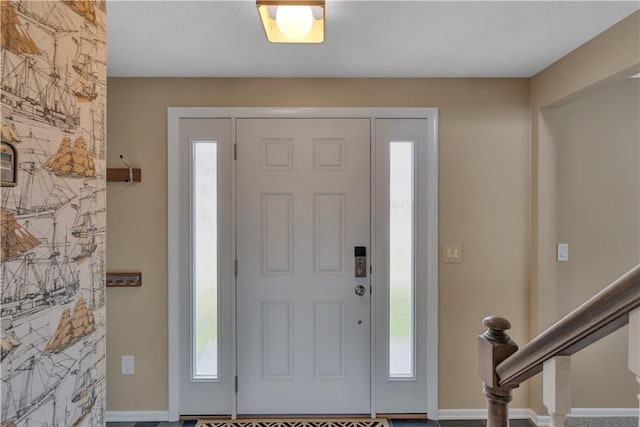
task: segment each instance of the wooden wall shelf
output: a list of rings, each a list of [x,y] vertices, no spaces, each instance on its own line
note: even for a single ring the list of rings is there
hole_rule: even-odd
[[[107,168],[107,182],[118,182],[123,183],[128,182],[129,176],[129,168]],[[142,173],[140,168],[132,168],[132,174],[133,182],[141,182],[141,177]]]
[[[141,272],[135,273],[106,273],[106,287],[141,287],[142,283],[141,276]]]

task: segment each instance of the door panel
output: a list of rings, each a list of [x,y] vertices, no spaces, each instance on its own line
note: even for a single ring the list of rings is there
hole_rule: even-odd
[[[427,217],[427,177],[428,127],[426,119],[376,119],[375,129],[376,137],[376,197],[375,206],[376,230],[376,255],[374,263],[376,278],[376,340],[375,357],[376,411],[380,413],[426,413],[428,384],[427,369],[427,286],[428,280],[427,261],[434,256],[428,252]],[[409,291],[401,286],[403,279],[407,279]]]
[[[370,409],[370,308],[369,277],[355,278],[354,246],[370,247],[370,123],[369,119],[238,119],[237,124],[237,253],[239,264],[237,282],[237,311],[238,414],[334,413],[368,413]],[[367,292],[360,297],[354,292],[356,285],[364,285]]]
[[[233,407],[232,313],[233,265],[232,253],[227,248],[231,245],[233,228],[231,202],[233,154],[231,140],[231,119],[180,119],[180,162],[185,166],[185,172],[179,176],[180,194],[180,231],[181,235],[179,301],[169,301],[180,306],[180,385],[180,414],[231,414]],[[212,167],[202,163],[211,160],[211,154],[198,158],[203,154],[196,145],[212,145],[216,165]],[[210,219],[206,232],[199,228],[198,218]],[[204,251],[199,236],[204,234],[206,239],[214,240],[216,244],[207,244]],[[202,206],[211,207],[213,204],[215,212],[201,212]],[[196,283],[204,284],[207,289],[198,291]],[[203,206],[201,200],[208,200]]]

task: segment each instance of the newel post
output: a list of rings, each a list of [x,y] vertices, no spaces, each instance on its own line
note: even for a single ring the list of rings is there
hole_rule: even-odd
[[[478,337],[478,364],[479,374],[484,384],[484,393],[488,400],[488,414],[487,427],[509,427],[508,409],[507,405],[512,399],[511,390],[517,386],[502,387],[498,385],[499,380],[496,373],[496,367],[504,360],[517,351],[518,347],[505,332],[512,327],[507,319],[491,316],[484,319],[483,324],[489,329]]]

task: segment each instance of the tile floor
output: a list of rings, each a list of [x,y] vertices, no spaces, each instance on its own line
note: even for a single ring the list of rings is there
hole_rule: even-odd
[[[459,420],[461,421],[453,420],[440,421],[426,420],[391,420],[391,427],[486,427],[486,420]],[[510,420],[510,427],[536,427],[528,420]]]
[[[110,422],[106,423],[106,427],[195,427],[197,421],[192,421],[165,422],[134,422],[130,423],[124,422]]]
[[[638,417],[589,418],[574,418],[568,417],[566,423],[566,427],[638,427]],[[486,421],[482,420],[462,420],[458,421],[454,420],[441,421],[425,420],[391,420],[390,427],[486,427]],[[180,421],[175,423],[161,422],[113,423],[106,423],[107,427],[195,427],[197,421]],[[530,420],[510,420],[510,427],[536,427]]]
[[[391,420],[390,427],[486,427],[486,421],[473,420],[457,421],[452,420],[439,422],[431,420]],[[195,427],[196,421],[180,421],[171,423],[165,422],[148,422],[126,423],[107,423],[107,427]],[[535,427],[529,420],[512,420],[509,427]]]

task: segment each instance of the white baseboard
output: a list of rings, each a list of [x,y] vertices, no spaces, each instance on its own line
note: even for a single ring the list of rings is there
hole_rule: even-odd
[[[486,419],[488,415],[488,409],[439,409],[438,414],[438,420],[471,420]],[[509,408],[509,414],[511,419],[531,419],[532,415],[535,415],[531,409],[525,408]]]
[[[550,427],[551,420],[550,416],[546,415],[539,415],[535,414],[532,410],[532,416],[531,421],[538,427]]]
[[[168,411],[106,411],[105,418],[107,422],[134,422],[169,421],[169,416]]]
[[[636,417],[640,414],[638,408],[573,408],[571,412],[568,416],[573,417],[588,417],[593,418],[616,417]],[[488,413],[487,409],[439,409],[438,420],[478,420],[487,419]],[[509,408],[509,414],[511,419],[530,419],[537,427],[550,427],[550,416],[546,415],[538,415],[532,409],[526,408]]]

